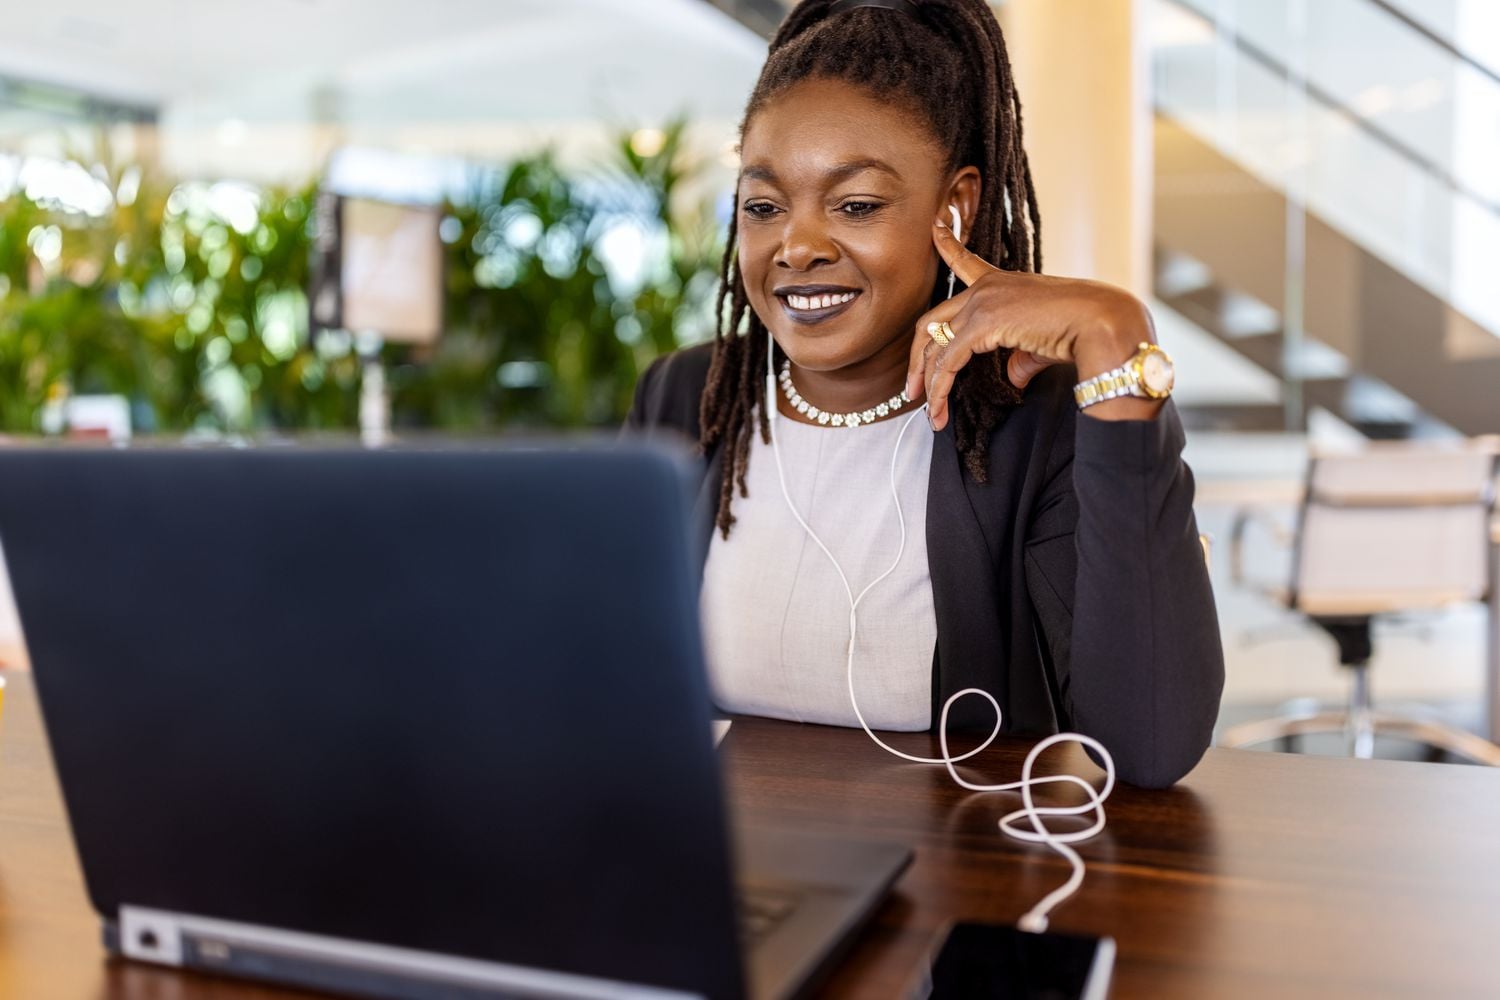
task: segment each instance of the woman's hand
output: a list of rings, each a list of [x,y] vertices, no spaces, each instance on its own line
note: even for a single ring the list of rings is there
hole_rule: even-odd
[[[975,355],[1010,347],[1009,379],[1019,390],[1048,365],[1074,363],[1080,381],[1116,368],[1133,356],[1142,342],[1156,342],[1152,322],[1144,304],[1124,290],[1101,282],[1000,270],[965,248],[941,221],[934,225],[933,239],[938,252],[968,288],[924,314],[916,325],[906,386],[910,398],[925,390],[933,430],[940,430],[948,420],[948,400],[956,375]],[[1123,397],[1090,406],[1089,415],[1109,419],[1140,419],[1153,417],[1162,403],[1158,400]],[[928,333],[928,324],[947,321],[954,339],[944,348]]]

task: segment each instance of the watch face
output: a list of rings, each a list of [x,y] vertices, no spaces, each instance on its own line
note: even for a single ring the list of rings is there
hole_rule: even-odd
[[[1150,350],[1141,361],[1141,380],[1147,390],[1153,395],[1160,396],[1168,394],[1173,387],[1175,375],[1173,364],[1163,352]]]

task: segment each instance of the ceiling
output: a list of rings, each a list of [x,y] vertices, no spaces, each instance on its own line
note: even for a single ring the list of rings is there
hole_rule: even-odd
[[[10,5],[0,43],[0,74],[68,86],[112,101],[158,107],[167,115],[232,114],[240,119],[281,121],[343,113],[352,117],[449,118],[471,117],[546,118],[617,114],[659,116],[681,107],[701,115],[737,115],[765,52],[764,40],[700,0],[435,0],[420,4],[385,0],[226,0],[192,4],[177,0],[57,0],[51,3]]]
[[[170,158],[194,172],[219,171],[248,159],[317,158],[313,130],[336,131],[336,142],[438,151],[500,148],[542,132],[659,123],[679,113],[724,130],[736,122],[765,55],[765,39],[703,0],[354,0],[130,0],[55,0],[45,4],[8,4],[0,47],[0,75],[66,87],[103,100],[155,110]],[[14,116],[4,133],[14,137]]]

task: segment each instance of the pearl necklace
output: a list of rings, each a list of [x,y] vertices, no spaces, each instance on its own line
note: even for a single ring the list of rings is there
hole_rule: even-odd
[[[898,394],[872,408],[850,413],[831,413],[812,405],[799,394],[792,382],[790,372],[790,359],[784,361],[779,378],[783,392],[793,408],[800,414],[823,425],[855,427],[872,422],[900,409],[905,404],[911,401],[905,389]]]

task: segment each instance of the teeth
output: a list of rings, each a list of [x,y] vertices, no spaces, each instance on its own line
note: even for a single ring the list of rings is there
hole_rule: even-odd
[[[827,308],[850,301],[854,298],[856,293],[851,292],[837,295],[807,296],[791,294],[786,296],[787,303],[794,309],[807,310]]]

